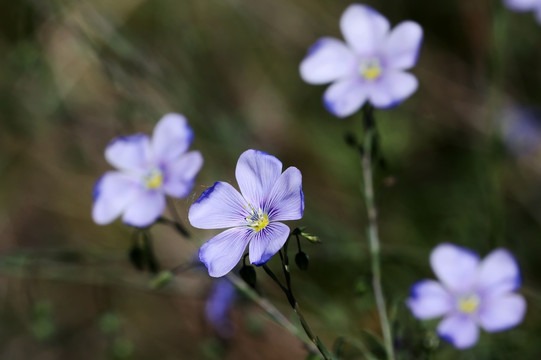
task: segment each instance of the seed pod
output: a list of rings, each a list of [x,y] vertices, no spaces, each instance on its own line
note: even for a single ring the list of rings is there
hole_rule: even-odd
[[[301,271],[302,270],[307,270],[309,263],[309,258],[307,254],[301,251],[295,255],[295,262]]]

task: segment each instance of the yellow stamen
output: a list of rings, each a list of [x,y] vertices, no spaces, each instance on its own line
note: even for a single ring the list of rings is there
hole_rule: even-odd
[[[257,232],[258,232],[265,228],[269,223],[268,215],[265,213],[260,209],[257,211],[250,205],[251,210],[252,208],[251,214],[246,219],[250,227]]]
[[[147,176],[145,180],[145,184],[148,189],[155,189],[160,188],[163,182],[163,176],[160,170],[154,170]]]
[[[468,314],[474,313],[478,309],[480,304],[480,297],[474,294],[472,295],[466,296],[459,298],[458,303],[458,309],[462,312]]]
[[[382,68],[380,63],[378,59],[374,58],[370,58],[368,59],[362,60],[359,66],[359,72],[361,76],[367,80],[372,81],[380,77],[382,73]]]

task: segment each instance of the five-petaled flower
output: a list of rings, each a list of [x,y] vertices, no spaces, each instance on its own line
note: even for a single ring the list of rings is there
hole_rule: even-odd
[[[505,330],[515,326],[521,322],[526,310],[526,303],[523,297],[515,292],[521,284],[520,272],[514,257],[505,249],[495,249],[481,261],[477,255],[471,251],[451,244],[444,243],[436,247],[431,253],[430,262],[433,270],[440,281],[424,280],[413,285],[407,304],[416,317],[423,320],[444,316],[437,328],[438,335],[452,344],[457,348],[462,349],[473,346],[478,341],[480,325],[486,332],[495,332]]]
[[[522,12],[523,11],[534,11],[537,22],[541,24],[541,0],[503,0],[507,7],[513,10]]]
[[[124,222],[129,225],[137,227],[145,227],[151,225],[164,211],[166,204],[166,195],[178,198],[186,197],[192,189],[195,177],[203,163],[203,159],[199,151],[187,151],[193,138],[193,133],[183,115],[171,113],[163,116],[156,126],[151,140],[146,134],[140,134],[118,137],[112,140],[105,150],[105,157],[108,162],[119,170],[106,172],[97,182],[94,188],[92,216],[95,222],[101,225],[109,223],[121,215]]]
[[[310,48],[307,55],[300,65],[300,73],[303,80],[311,84],[323,84],[334,82],[324,93],[324,104],[331,113],[339,117],[345,117],[354,114],[368,99],[375,108],[389,108],[396,105],[414,93],[418,86],[416,77],[404,71],[410,69],[416,64],[423,35],[421,26],[412,21],[403,21],[390,32],[390,25],[387,19],[370,7],[358,4],[352,4],[344,12],[340,21],[341,30],[346,42],[330,37],[321,38]]]
[[[301,219],[304,211],[304,199],[302,189],[302,175],[296,167],[289,167],[282,174],[282,164],[276,157],[257,150],[247,150],[239,157],[235,174],[241,193],[228,183],[219,181],[202,193],[199,199],[191,205],[188,216],[190,222],[195,228],[210,229],[229,228],[203,244],[199,252],[200,261],[205,264],[211,277],[220,277],[228,273],[238,263],[249,243],[249,259],[252,264],[261,265],[267,262],[274,254],[278,252],[287,240],[290,232],[289,227],[279,221]]]

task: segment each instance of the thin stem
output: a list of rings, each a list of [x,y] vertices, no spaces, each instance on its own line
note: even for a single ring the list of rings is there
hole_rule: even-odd
[[[247,283],[236,275],[230,272],[226,276],[237,289],[239,291],[256,303],[275,321],[303,342],[310,352],[314,353],[318,351],[318,346],[310,338],[310,341],[305,340],[298,328],[294,325],[273,305],[266,299],[262,297],[255,291],[249,287]],[[189,232],[178,222],[166,218],[160,217],[158,221],[171,226],[182,236],[189,239],[191,236]],[[265,271],[269,270],[270,271],[269,275],[281,288],[285,293],[288,290],[282,285],[274,274],[264,265]],[[176,267],[171,270],[174,273],[183,272],[187,267],[185,263]]]
[[[377,134],[374,121],[372,107],[368,106],[364,110],[364,121],[365,131],[363,144],[362,161],[361,159],[363,178],[365,203],[368,216],[368,226],[367,230],[369,241],[371,260],[372,282],[383,335],[384,343],[387,354],[388,360],[395,360],[391,329],[387,314],[384,296],[381,283],[380,245],[377,221],[377,210],[375,200],[373,181],[372,162],[372,156]]]
[[[267,265],[263,265],[264,270],[275,283],[279,286],[286,296],[291,306],[295,312],[307,336],[310,340],[317,348],[325,360],[332,360],[333,358],[329,351],[328,351],[319,338],[313,332],[305,319],[293,294],[291,284],[291,276],[289,270],[287,251],[288,240],[284,246],[284,253],[281,251],[278,252],[281,260],[282,266],[286,280],[286,286],[282,285],[282,284],[277,277]]]

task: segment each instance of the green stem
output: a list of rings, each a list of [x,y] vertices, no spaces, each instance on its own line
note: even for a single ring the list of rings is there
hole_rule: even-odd
[[[369,242],[371,259],[372,282],[377,308],[379,315],[387,357],[390,360],[395,360],[391,329],[387,314],[385,300],[382,288],[381,281],[380,245],[377,221],[377,210],[375,200],[373,181],[372,161],[374,145],[376,138],[376,130],[373,115],[373,110],[371,106],[366,106],[364,110],[364,122],[365,130],[361,163],[362,167],[365,203],[368,216],[368,225],[367,230]]]
[[[295,312],[307,336],[316,347],[325,360],[332,360],[333,358],[332,354],[327,349],[318,337],[313,332],[303,315],[297,302],[293,294],[291,284],[291,275],[289,269],[289,263],[287,253],[287,248],[288,242],[285,243],[284,250],[284,254],[281,250],[279,253],[281,259],[282,267],[286,281],[286,286],[282,285],[282,284],[277,277],[267,265],[263,265],[263,269],[280,288],[286,296],[291,306]]]

